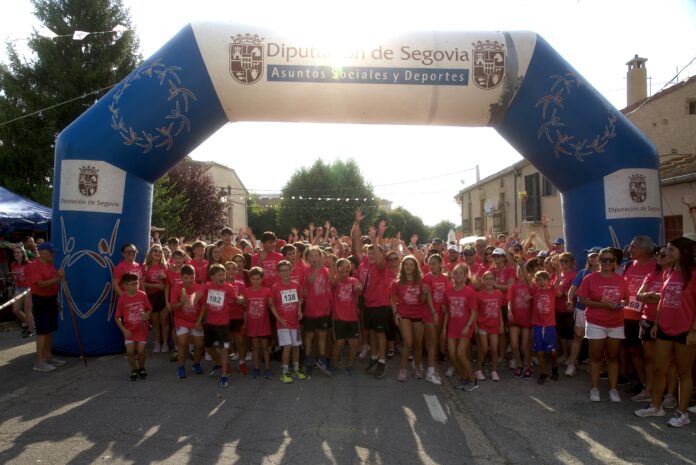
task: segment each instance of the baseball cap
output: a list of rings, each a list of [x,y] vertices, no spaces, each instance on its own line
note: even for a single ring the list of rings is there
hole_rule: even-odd
[[[506,254],[506,252],[501,248],[495,248],[492,253],[491,255],[494,256],[505,256]]]
[[[432,244],[442,244],[442,240],[439,238],[435,238],[432,240]]]
[[[448,251],[450,252],[454,251],[455,252],[459,252],[459,250],[457,246],[455,245],[451,245],[448,247]]]
[[[602,249],[602,247],[598,246],[594,246],[589,249],[584,250],[585,253],[588,254],[599,253]]]
[[[554,245],[563,245],[564,243],[564,239],[561,237],[559,237],[554,240]]]
[[[471,247],[466,247],[461,253],[462,255],[467,256],[474,256],[476,253],[475,249]]]
[[[546,258],[548,255],[548,251],[544,250],[542,250],[538,252],[537,257],[544,258]]]
[[[52,253],[54,253],[57,251],[51,242],[45,242],[43,243],[38,245],[37,248],[38,251],[46,250]]]

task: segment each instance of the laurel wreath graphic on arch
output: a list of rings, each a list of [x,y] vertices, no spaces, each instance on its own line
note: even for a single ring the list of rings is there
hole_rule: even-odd
[[[545,137],[549,143],[554,144],[554,153],[556,158],[560,158],[561,154],[575,157],[580,162],[587,156],[603,153],[608,142],[616,136],[616,125],[617,115],[608,107],[609,114],[607,118],[607,123],[604,128],[602,134],[596,134],[592,137],[581,140],[558,128],[565,128],[566,124],[562,120],[560,114],[564,107],[564,96],[571,94],[572,89],[579,88],[583,85],[579,77],[569,72],[563,75],[555,74],[550,76],[554,81],[548,94],[539,99],[535,104],[535,108],[541,107],[544,122],[540,127],[537,134],[538,139]]]
[[[112,103],[108,106],[111,117],[111,127],[118,132],[123,139],[124,145],[141,147],[145,155],[154,148],[165,148],[168,152],[174,144],[174,139],[185,129],[190,133],[190,120],[186,115],[192,102],[196,102],[196,96],[190,89],[181,86],[181,80],[176,72],[182,69],[178,66],[166,66],[159,58],[150,64],[136,70],[125,79],[118,90],[112,97]],[[159,86],[168,86],[168,94],[167,101],[173,101],[173,105],[170,109],[170,113],[164,116],[168,123],[153,130],[136,129],[129,125],[120,114],[119,101],[134,82],[144,78],[159,80]]]

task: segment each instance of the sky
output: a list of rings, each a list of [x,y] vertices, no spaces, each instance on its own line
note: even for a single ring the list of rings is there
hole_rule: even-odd
[[[130,10],[133,26],[139,37],[142,54],[147,59],[189,22],[211,20],[265,26],[282,30],[288,26],[340,31],[344,34],[369,35],[370,31],[487,30],[529,30],[539,33],[574,67],[618,109],[626,106],[626,62],[636,54],[648,59],[649,94],[657,92],[696,56],[696,0],[537,0],[500,0],[496,2],[450,1],[353,1],[349,2],[283,1],[246,1],[122,0]],[[312,165],[318,157],[326,161],[354,159],[378,196],[393,202],[393,207],[403,206],[430,225],[446,219],[458,225],[461,221],[459,208],[454,199],[458,191],[475,182],[476,164],[482,178],[494,173],[521,159],[520,155],[491,128],[283,123],[232,123],[220,129],[191,154],[194,159],[215,161],[234,168],[248,190],[263,194],[278,192],[297,168]],[[0,39],[22,39],[41,26],[31,14],[32,8],[28,0],[1,0]],[[250,140],[263,140],[264,166],[259,166],[242,154],[230,152],[231,143],[240,133]],[[696,63],[680,73],[679,81],[696,74]]]

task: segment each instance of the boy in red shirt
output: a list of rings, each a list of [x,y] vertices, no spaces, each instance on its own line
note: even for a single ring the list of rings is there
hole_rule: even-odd
[[[353,367],[358,348],[359,333],[357,297],[362,291],[362,287],[358,279],[350,276],[352,268],[351,264],[346,258],[341,258],[336,263],[335,273],[332,280],[333,292],[333,323],[335,344],[332,354],[332,371],[336,371],[346,340],[348,340],[349,349],[345,372],[352,377],[356,375]]]
[[[247,351],[246,337],[244,333],[244,306],[234,302],[229,308],[229,325],[230,335],[237,349],[238,353],[239,373],[243,375],[248,375],[248,369],[245,362]],[[225,263],[226,272],[226,281],[233,286],[237,295],[241,296],[245,286],[243,271],[235,261],[229,261]]]
[[[283,255],[275,251],[277,239],[273,232],[267,231],[262,234],[261,239],[262,252],[252,255],[251,267],[260,267],[264,270],[263,282],[263,286],[269,289],[276,283],[278,274],[277,267],[278,263],[284,259]]]
[[[538,384],[544,384],[549,377],[546,367],[545,354],[550,354],[552,362],[552,372],[551,379],[555,381],[559,380],[558,367],[558,355],[556,351],[557,344],[555,310],[555,301],[559,293],[559,288],[550,285],[551,281],[549,273],[545,271],[537,271],[534,276],[535,283],[531,285],[532,311],[532,317],[533,349],[539,361],[540,375],[538,379]],[[560,282],[557,278],[556,283]]]
[[[322,264],[322,251],[316,246],[312,246],[307,253],[307,258],[311,268],[305,273],[304,288],[305,303],[303,323],[305,356],[305,363],[310,375],[314,360],[312,356],[312,349],[315,336],[316,336],[319,357],[315,365],[328,376],[332,375],[326,354],[328,329],[330,324],[331,300],[331,286],[329,269]]]
[[[271,295],[271,289],[262,286],[264,271],[259,267],[254,267],[249,270],[249,277],[252,285],[243,290],[243,296],[245,308],[244,317],[244,325],[246,329],[247,336],[251,339],[254,368],[252,374],[252,378],[257,378],[260,372],[258,351],[261,350],[263,356],[265,368],[264,377],[271,380],[272,374],[270,369],[269,340],[271,333],[271,328],[269,316],[269,302]]]
[[[293,382],[293,377],[302,380],[307,378],[299,369],[299,361],[301,340],[299,326],[299,321],[302,317],[301,307],[302,303],[302,292],[299,284],[291,281],[292,265],[289,261],[284,260],[278,263],[279,282],[273,286],[270,307],[276,321],[278,343],[282,350],[282,373],[280,378],[281,382],[288,384]],[[289,361],[292,353],[292,371],[289,371]]]
[[[220,388],[228,388],[228,376],[229,324],[229,306],[234,302],[241,303],[242,299],[236,294],[234,287],[225,281],[226,271],[224,265],[216,264],[209,269],[210,280],[201,290],[201,312],[196,324],[200,325],[205,319],[204,331],[205,347],[206,351],[214,361],[214,365],[208,373],[212,376],[222,369],[219,383]],[[213,348],[216,341],[219,345],[220,353]]]
[[[203,327],[199,320],[201,310],[200,305],[200,286],[195,280],[195,269],[190,265],[184,265],[180,271],[182,283],[176,285],[172,291],[172,298],[170,306],[174,316],[174,323],[177,339],[178,352],[177,357],[178,367],[177,376],[180,380],[186,378],[185,360],[190,342],[193,341],[195,348],[192,367],[195,373],[199,375],[203,374],[203,370],[200,364],[204,346],[204,336]]]
[[[145,379],[147,375],[145,368],[145,349],[148,333],[148,323],[152,308],[146,293],[138,289],[140,277],[135,272],[125,272],[120,279],[124,287],[124,291],[118,299],[115,322],[123,334],[129,365],[131,369],[130,380]],[[136,365],[136,351],[138,359]]]

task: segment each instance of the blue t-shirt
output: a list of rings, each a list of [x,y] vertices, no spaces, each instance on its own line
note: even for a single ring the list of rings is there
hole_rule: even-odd
[[[576,276],[572,282],[572,286],[579,288],[581,284],[584,277],[591,273],[592,271],[588,269],[583,269],[578,272]],[[578,310],[584,311],[586,307],[585,305],[581,303],[579,299],[576,301],[575,308]]]

